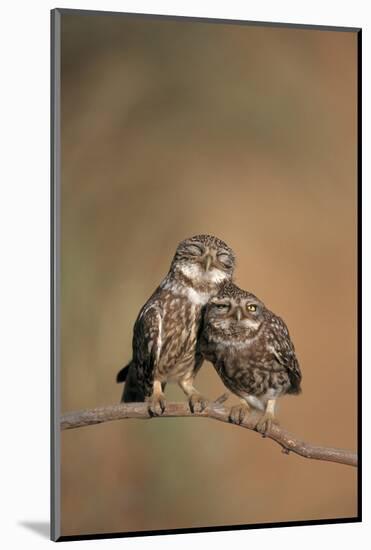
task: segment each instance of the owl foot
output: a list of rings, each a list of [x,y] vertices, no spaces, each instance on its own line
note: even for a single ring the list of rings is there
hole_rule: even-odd
[[[231,407],[229,415],[229,421],[232,423],[240,425],[244,420],[249,413],[250,413],[250,409],[247,404],[240,404],[242,405],[238,405]]]
[[[189,406],[192,413],[201,412],[206,408],[208,404],[208,400],[198,393],[193,393],[189,398]]]
[[[148,403],[148,411],[151,417],[152,416],[159,416],[163,414],[166,408],[166,401],[163,393],[153,395],[149,398]]]
[[[270,431],[273,423],[276,423],[274,415],[271,413],[267,412],[262,415],[262,416],[256,425],[255,429],[265,437]]]
[[[230,394],[226,392],[217,398],[213,403],[213,405],[220,405],[224,403],[229,397]]]

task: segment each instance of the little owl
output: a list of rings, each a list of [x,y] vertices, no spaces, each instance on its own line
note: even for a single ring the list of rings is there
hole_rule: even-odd
[[[118,373],[117,382],[125,382],[122,402],[147,401],[150,414],[155,415],[164,413],[165,407],[164,390],[167,382],[177,382],[188,397],[191,410],[205,409],[206,401],[193,385],[194,379],[204,360],[196,347],[203,308],[210,298],[217,294],[223,283],[232,280],[235,260],[232,250],[221,240],[211,235],[200,235],[184,240],[179,244],[167,275],[153,294],[141,309],[134,325],[131,362]]]
[[[227,388],[239,397],[242,404],[231,408],[230,420],[235,423],[241,423],[249,411],[249,406],[264,412],[256,426],[257,430],[264,434],[270,430],[277,398],[285,394],[300,394],[301,374],[293,343],[290,338],[288,330],[283,320],[266,308],[262,302],[252,294],[240,289],[232,283],[226,283],[217,296],[211,299],[205,309],[202,331],[199,342],[199,349],[205,359],[212,363]]]

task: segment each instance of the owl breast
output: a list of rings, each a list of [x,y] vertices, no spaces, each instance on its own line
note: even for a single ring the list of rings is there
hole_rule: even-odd
[[[209,354],[207,358],[212,362],[226,387],[235,394],[243,398],[248,395],[255,396],[264,401],[271,398],[275,398],[287,392],[290,386],[290,380],[287,371],[276,360],[273,354],[269,354],[262,348],[260,348],[258,340],[251,344],[237,342],[219,343],[212,345],[208,343]],[[210,349],[213,350],[210,354]]]
[[[197,336],[201,318],[202,303],[195,301],[190,301],[187,296],[173,296],[165,301],[162,310],[162,325],[161,350],[156,375],[161,381],[167,381],[178,380],[188,373],[193,371],[196,361],[196,348]]]

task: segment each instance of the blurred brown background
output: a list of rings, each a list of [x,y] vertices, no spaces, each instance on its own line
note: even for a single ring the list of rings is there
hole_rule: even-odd
[[[237,253],[236,283],[258,295],[273,310],[287,321],[303,371],[303,395],[281,399],[278,415],[281,425],[312,443],[355,449],[356,441],[356,33],[320,31],[92,15],[67,14],[62,21],[62,412],[119,402],[122,388],[114,382],[118,369],[130,359],[132,326],[139,309],[166,273],[178,241],[201,232],[213,233],[227,242]],[[276,444],[239,428],[204,419],[163,419],[148,421],[126,420],[62,433],[62,535],[347,517],[356,515],[356,471],[350,467],[283,455]],[[213,399],[224,389],[211,365],[205,363],[196,386]],[[179,388],[168,388],[167,399],[185,399]]]

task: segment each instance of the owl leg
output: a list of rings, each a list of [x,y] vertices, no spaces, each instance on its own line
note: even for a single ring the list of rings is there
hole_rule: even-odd
[[[242,423],[246,417],[248,415],[249,415],[251,410],[249,406],[244,399],[240,399],[241,403],[242,404],[231,407],[229,415],[229,419],[231,423],[238,424],[238,425]]]
[[[151,397],[147,398],[149,415],[153,416],[157,416],[162,415],[166,408],[166,404],[165,397],[163,391],[161,381],[155,380],[153,384],[153,391]]]
[[[274,408],[275,410],[276,399],[269,399],[267,402],[266,409],[264,413],[258,422],[256,426],[257,431],[265,435],[269,432],[273,423],[275,419]]]
[[[182,389],[189,399],[189,403],[190,409],[192,413],[197,412],[202,412],[206,408],[208,403],[207,399],[203,397],[193,385],[193,377],[192,376],[183,379],[179,381],[179,385]]]

